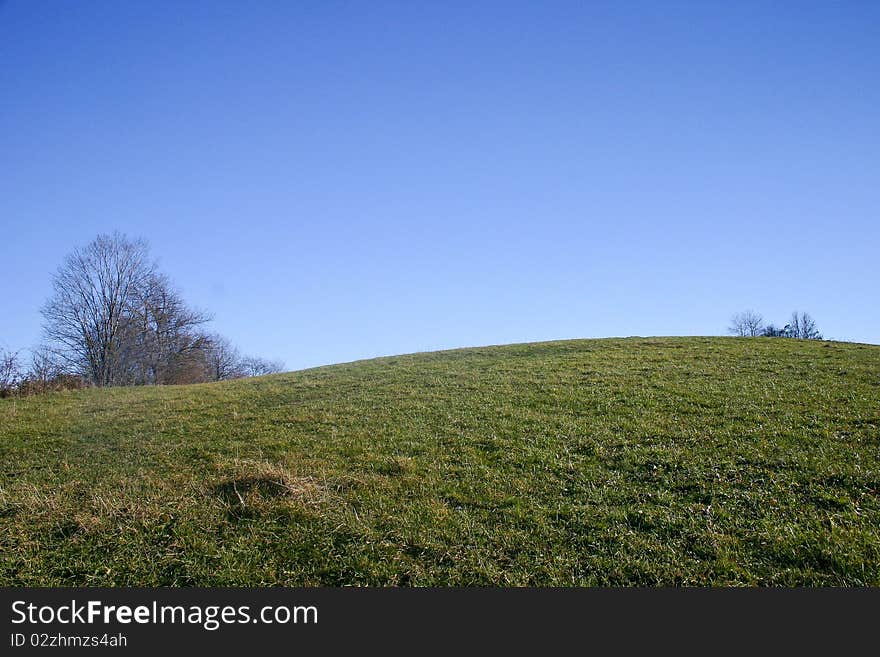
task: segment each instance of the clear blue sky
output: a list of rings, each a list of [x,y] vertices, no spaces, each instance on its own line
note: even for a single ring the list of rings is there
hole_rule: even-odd
[[[0,4],[0,259],[0,344],[13,349],[33,347],[40,339],[40,306],[50,292],[50,274],[72,248],[113,229],[144,238],[190,302],[215,313],[214,327],[251,353],[282,359],[292,368],[419,350],[564,338],[639,335],[724,334],[731,313],[751,307],[782,324],[793,309],[809,311],[829,337],[880,344],[880,3],[874,2],[218,2],[70,2],[10,0]]]

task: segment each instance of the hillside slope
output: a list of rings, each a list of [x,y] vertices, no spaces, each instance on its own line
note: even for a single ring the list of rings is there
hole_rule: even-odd
[[[0,401],[0,585],[471,585],[880,584],[880,346],[776,339],[632,338],[513,345],[384,358],[247,380],[196,386],[91,390]]]

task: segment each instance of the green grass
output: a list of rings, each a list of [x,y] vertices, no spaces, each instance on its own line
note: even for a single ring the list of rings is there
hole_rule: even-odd
[[[0,584],[13,585],[880,585],[880,346],[776,339],[632,338],[514,345],[392,357],[220,384],[79,391],[0,401]]]

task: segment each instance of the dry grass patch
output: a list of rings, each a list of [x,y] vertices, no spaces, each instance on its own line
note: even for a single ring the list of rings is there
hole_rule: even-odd
[[[262,460],[236,458],[221,464],[220,469],[223,475],[210,487],[210,491],[231,513],[261,511],[284,502],[311,505],[315,505],[327,499],[327,488],[314,477],[293,475],[283,464]]]

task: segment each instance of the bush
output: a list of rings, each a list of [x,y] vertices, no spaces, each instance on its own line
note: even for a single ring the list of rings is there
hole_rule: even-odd
[[[17,393],[23,396],[27,396],[67,390],[77,390],[89,387],[82,376],[70,374],[58,374],[50,378],[24,377],[17,386]]]
[[[3,350],[0,353],[0,397],[6,397],[14,392],[21,378],[19,363],[17,353]]]

